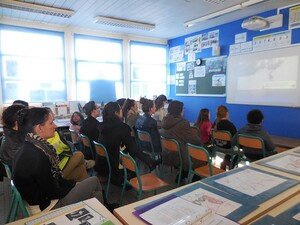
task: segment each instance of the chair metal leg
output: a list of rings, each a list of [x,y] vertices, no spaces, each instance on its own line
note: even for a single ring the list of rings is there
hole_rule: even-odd
[[[106,199],[108,199],[109,191],[110,186],[111,174],[109,174],[107,183],[106,192]]]
[[[12,193],[11,201],[9,207],[8,215],[7,216],[6,223],[9,223],[10,221],[13,210],[14,204],[16,197],[14,193]]]
[[[123,186],[120,199],[119,204],[121,207],[123,200],[123,198],[126,186],[126,180],[124,180]]]

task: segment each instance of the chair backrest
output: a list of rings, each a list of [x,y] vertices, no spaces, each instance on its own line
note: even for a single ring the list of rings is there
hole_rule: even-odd
[[[122,164],[124,168],[130,170],[130,171],[138,173],[137,165],[134,159],[129,155],[120,151],[120,153]]]
[[[109,159],[109,157],[106,149],[104,145],[95,141],[93,141],[94,145],[95,145],[95,149],[97,154],[108,159]]]
[[[77,139],[79,135],[76,131],[70,128],[69,129],[71,137],[73,143],[76,142]]]
[[[80,134],[80,135],[82,138],[84,146],[87,147],[91,148],[92,147],[91,144],[90,140],[86,135]]]
[[[265,147],[263,139],[257,136],[254,136],[242,134],[238,134],[237,140],[238,146],[239,149],[243,147],[249,148],[262,150],[262,154],[264,158],[265,156]]]
[[[198,146],[188,143],[187,144],[188,156],[197,160],[199,160],[205,162],[210,162],[210,157],[208,152],[204,147]]]
[[[7,176],[7,179],[8,177],[11,181],[12,179],[12,175],[10,167],[5,163],[1,162],[4,166]]]
[[[191,128],[194,134],[198,136],[200,135],[200,131],[198,127],[194,126],[191,126]]]
[[[213,133],[213,139],[216,140],[225,141],[230,142],[232,138],[231,133],[229,131],[223,130],[213,130],[212,135]]]
[[[149,133],[150,132],[139,130],[137,130],[137,139],[142,142],[148,143],[150,145],[152,153],[155,154],[154,148],[151,137]]]
[[[180,148],[180,147],[177,141],[174,139],[164,138],[166,137],[161,136],[161,145],[164,150],[172,151],[177,152],[181,155]]]

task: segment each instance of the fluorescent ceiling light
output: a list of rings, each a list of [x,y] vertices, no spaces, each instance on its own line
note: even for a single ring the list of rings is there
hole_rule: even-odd
[[[221,16],[234,11],[245,8],[246,7],[259,3],[265,0],[248,0],[248,1],[241,3],[225,9],[209,14],[202,17],[197,18],[186,22],[185,21],[184,26],[189,27],[190,27],[196,24],[197,23],[211,19]]]
[[[105,17],[99,16],[94,18],[94,23],[97,23],[110,26],[114,26],[119,27],[137,29],[142,30],[151,31],[155,29],[155,25],[153,24],[144,23],[133,21],[131,21],[120,19],[109,17]]]
[[[73,14],[74,16],[74,11],[65,9],[62,9],[54,7],[45,6],[33,3],[30,3],[12,0],[1,0],[0,3],[0,7],[29,12],[36,13],[53,16],[66,18],[70,18]]]

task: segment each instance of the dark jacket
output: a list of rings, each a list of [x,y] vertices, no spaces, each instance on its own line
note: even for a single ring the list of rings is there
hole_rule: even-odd
[[[162,128],[160,131],[161,135],[167,138],[172,138],[177,140],[180,146],[181,153],[183,162],[183,168],[186,172],[188,169],[188,155],[186,147],[186,144],[189,143],[201,146],[202,144],[201,138],[197,135],[195,134],[188,121],[181,117],[175,117],[169,114],[163,118],[162,123]],[[163,160],[169,161],[170,160],[174,162],[175,160],[175,165],[179,163],[179,158],[174,155],[170,155],[165,157],[163,152]]]
[[[90,152],[92,149],[94,157],[95,155],[95,151],[93,143],[93,141],[97,141],[98,140],[99,132],[98,127],[100,123],[97,119],[91,116],[89,116],[84,120],[82,121],[80,129],[80,133],[88,137],[92,146],[92,148],[91,150],[86,148],[84,148],[83,153],[85,157],[85,159],[93,159],[93,158]]]
[[[0,159],[5,163],[12,169],[13,162],[16,154],[21,148],[22,146],[23,140],[21,137],[19,132],[15,130],[5,127],[3,129],[4,133],[0,150]]]
[[[146,131],[150,134],[152,141],[152,142],[154,149],[155,152],[162,152],[161,144],[160,139],[160,135],[157,126],[157,121],[150,116],[150,115],[145,113],[144,115],[139,117],[136,122],[135,128],[138,130]],[[151,146],[146,143],[141,142],[140,145],[142,148],[146,150],[151,152],[152,151]]]
[[[64,180],[61,176],[58,180],[53,178],[51,171],[51,164],[48,157],[44,153],[43,151],[39,149],[29,142],[25,141],[22,149],[17,153],[13,169],[13,181],[21,195],[23,199],[27,201],[31,205],[39,205],[41,211],[49,206],[51,200],[64,198],[70,190],[75,186],[75,182]]]
[[[119,152],[121,146],[125,146],[128,153],[132,156],[138,158],[144,162],[149,163],[149,158],[144,154],[140,151],[138,151],[136,144],[133,139],[131,135],[131,129],[129,126],[118,119],[107,122],[101,122],[99,125],[99,135],[98,142],[104,145],[107,149],[111,164],[112,170],[112,177],[113,183],[123,183],[123,171],[118,169],[119,161]]]
[[[261,126],[263,125],[255,124],[247,124],[247,125],[239,130],[234,136],[232,140],[233,144],[237,146],[237,138],[238,134],[243,134],[253,136],[257,136],[261,138],[264,142],[266,154],[266,157],[275,153],[275,146],[273,142],[270,137],[269,133]],[[244,153],[248,158],[258,160],[256,159],[261,159],[263,156],[259,150],[259,153],[257,149],[245,148],[244,150],[243,148]]]

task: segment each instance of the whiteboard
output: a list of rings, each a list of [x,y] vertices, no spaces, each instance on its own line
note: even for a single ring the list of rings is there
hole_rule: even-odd
[[[252,52],[247,54],[228,56],[227,75],[227,87],[226,91],[227,95],[227,103],[238,104],[263,105],[300,107],[300,45],[292,47],[268,50],[269,51]]]

